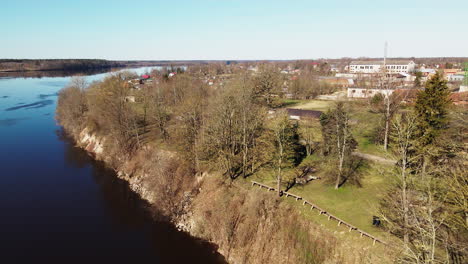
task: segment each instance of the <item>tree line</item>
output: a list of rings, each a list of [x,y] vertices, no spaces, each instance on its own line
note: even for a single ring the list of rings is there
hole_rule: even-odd
[[[404,263],[465,263],[467,254],[468,224],[468,174],[466,168],[466,150],[463,145],[467,137],[459,134],[461,128],[466,134],[466,122],[455,115],[461,114],[451,109],[450,94],[446,82],[440,74],[436,75],[426,83],[424,90],[418,93],[414,107],[408,111],[401,112],[391,111],[390,147],[398,161],[395,166],[394,175],[395,182],[381,203],[381,214],[385,221],[385,225],[388,230],[402,239],[403,249],[400,261]]]

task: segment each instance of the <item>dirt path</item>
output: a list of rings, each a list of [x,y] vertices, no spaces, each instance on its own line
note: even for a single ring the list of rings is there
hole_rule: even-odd
[[[373,161],[380,163],[389,165],[393,165],[397,162],[396,160],[388,159],[379,156],[357,152],[353,152],[352,155],[368,160]]]

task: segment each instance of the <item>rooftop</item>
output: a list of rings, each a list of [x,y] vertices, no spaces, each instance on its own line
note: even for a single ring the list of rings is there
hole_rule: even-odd
[[[352,65],[381,65],[383,64],[383,60],[371,60],[367,61],[363,60],[359,60],[357,61],[353,61],[349,64]],[[389,65],[406,65],[414,61],[410,60],[386,60],[386,64]]]
[[[308,110],[298,109],[286,108],[288,115],[304,117],[317,118],[319,118],[322,113],[321,111],[312,110]]]

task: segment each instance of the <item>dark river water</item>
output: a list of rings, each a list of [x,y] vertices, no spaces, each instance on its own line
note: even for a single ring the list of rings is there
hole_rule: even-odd
[[[166,222],[156,221],[151,218],[146,205],[121,181],[101,164],[92,160],[85,152],[77,148],[63,133],[60,127],[55,123],[54,114],[57,98],[56,93],[69,82],[69,77],[46,77],[44,78],[0,78],[0,263],[214,263],[224,263],[223,258],[217,253],[213,245],[196,239],[182,232],[177,231],[174,226]],[[104,74],[87,76],[90,81],[102,78]]]

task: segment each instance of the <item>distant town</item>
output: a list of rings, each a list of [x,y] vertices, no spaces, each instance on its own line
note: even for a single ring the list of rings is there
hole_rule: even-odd
[[[128,81],[134,89],[140,89],[146,83],[159,82],[159,78],[171,78],[182,71],[188,70],[192,72],[198,69],[201,74],[198,78],[210,86],[222,86],[229,80],[231,75],[244,70],[255,75],[261,66],[267,64],[275,65],[278,72],[283,76],[282,97],[290,99],[311,99],[311,96],[302,96],[294,92],[292,86],[293,82],[305,78],[313,79],[318,83],[331,87],[338,91],[334,93],[317,95],[316,99],[331,100],[350,98],[369,98],[379,93],[389,95],[395,92],[400,93],[405,93],[408,100],[414,99],[417,90],[423,88],[426,81],[439,72],[443,75],[451,92],[461,94],[454,94],[452,98],[455,104],[465,104],[467,99],[468,85],[468,59],[458,58],[434,58],[422,59],[417,65],[413,59],[384,59],[369,59],[355,60],[345,59],[309,61],[305,60],[293,61],[202,61],[168,62],[153,62],[163,67],[162,76],[160,71],[145,74]],[[212,69],[202,73],[203,68]],[[152,65],[148,61],[146,65]]]

